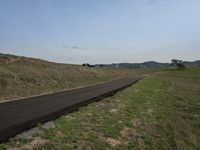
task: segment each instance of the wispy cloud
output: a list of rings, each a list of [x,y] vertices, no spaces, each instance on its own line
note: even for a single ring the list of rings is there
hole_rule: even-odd
[[[62,45],[62,48],[73,49],[85,49],[85,48],[77,46],[74,46]]]
[[[65,49],[78,49],[82,50],[80,49],[91,50],[119,50],[130,49],[134,49],[134,47],[122,47],[124,48],[120,47],[84,47],[76,46],[62,45],[61,47]]]

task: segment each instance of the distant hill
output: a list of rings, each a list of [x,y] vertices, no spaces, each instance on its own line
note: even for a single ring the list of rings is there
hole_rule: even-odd
[[[168,67],[172,67],[170,63],[161,63],[153,61],[146,61],[148,62],[140,63],[121,63],[105,64],[97,64],[94,66],[99,67],[105,67],[120,68],[153,68]],[[185,61],[184,63],[187,67],[188,66],[200,67],[200,60],[192,62]]]
[[[187,66],[193,66],[200,67],[200,60],[195,61],[191,62],[186,61],[183,63]]]

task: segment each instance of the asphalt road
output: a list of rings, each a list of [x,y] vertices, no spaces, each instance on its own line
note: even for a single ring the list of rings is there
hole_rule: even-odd
[[[91,102],[99,100],[104,97],[112,95],[116,92],[125,88],[131,85],[139,80],[139,78],[123,78],[121,79],[106,83],[84,88],[67,91],[53,94],[50,94],[34,97],[13,101],[2,103],[0,103],[0,143],[7,141],[11,137],[13,137],[19,133],[29,129],[35,126],[39,123],[43,123],[50,120],[54,120],[64,114],[69,113],[76,110],[80,107],[86,105]]]

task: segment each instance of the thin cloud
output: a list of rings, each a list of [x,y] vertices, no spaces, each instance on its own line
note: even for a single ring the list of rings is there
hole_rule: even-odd
[[[80,49],[95,50],[121,50],[128,49],[132,49],[135,47],[126,47],[122,48],[112,47],[97,47],[99,48],[95,47],[84,47],[74,46],[65,45],[61,46],[62,48],[69,49]]]
[[[62,48],[73,49],[86,49],[78,46],[73,46],[63,45]]]

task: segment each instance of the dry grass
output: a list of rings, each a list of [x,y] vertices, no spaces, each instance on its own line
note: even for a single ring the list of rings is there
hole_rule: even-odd
[[[144,74],[146,72],[150,72],[153,70],[142,70],[140,69],[136,70],[120,69],[98,68],[89,68],[76,65],[59,64],[31,58],[20,57],[9,55],[4,55],[0,54],[0,101],[4,101],[16,99],[31,96],[60,91],[69,89],[82,87],[91,85],[116,79],[122,77],[130,75],[135,76],[140,74]]]

